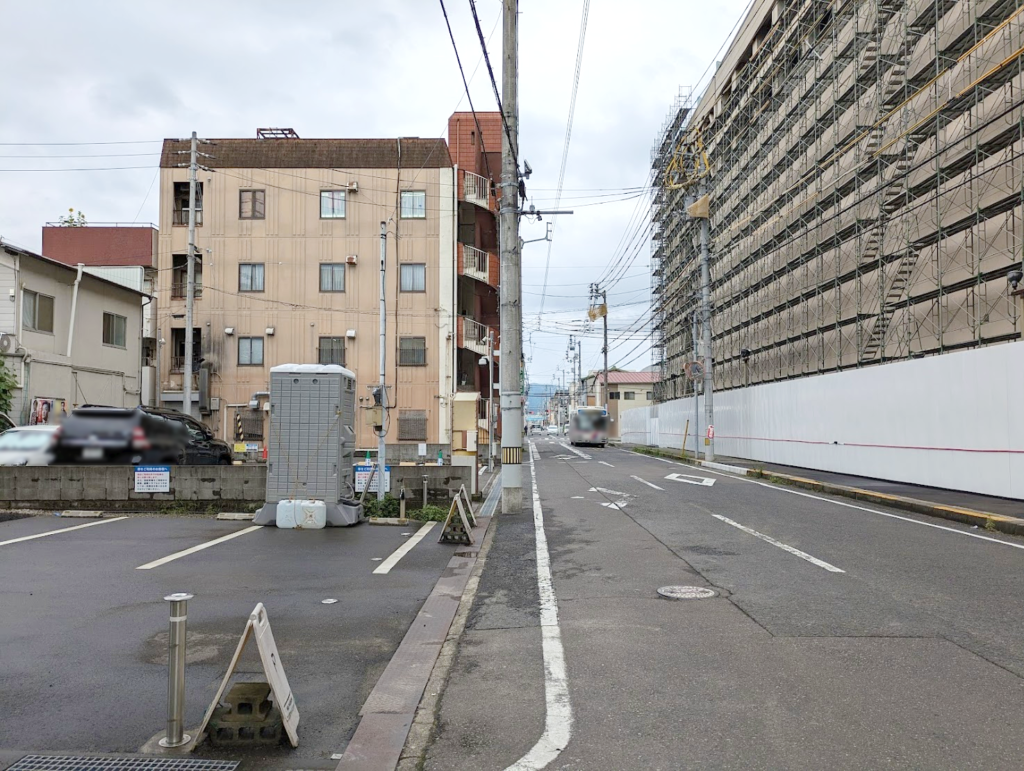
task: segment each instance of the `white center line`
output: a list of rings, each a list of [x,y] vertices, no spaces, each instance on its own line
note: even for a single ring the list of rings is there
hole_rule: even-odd
[[[127,519],[127,517],[123,516],[114,518],[105,519],[65,528],[50,531],[33,535],[25,536],[0,542],[0,546],[12,544],[36,539],[66,532],[109,523]]]
[[[768,543],[784,550],[830,572],[839,573],[845,573],[845,571],[795,548],[734,521],[719,514],[713,514],[712,516],[728,524],[752,535]]]
[[[537,484],[536,468],[531,454],[532,491],[536,546],[537,581],[540,599],[540,617],[545,678],[546,713],[544,733],[530,751],[505,771],[538,771],[556,760],[571,738],[573,719],[564,655],[560,634],[557,599],[553,586],[543,516]]]
[[[591,456],[583,452],[568,444],[561,442],[560,445],[567,450],[586,460],[592,460]]]
[[[654,489],[659,490],[664,490],[664,488],[658,486],[635,475],[631,475],[631,479],[632,478]]]
[[[248,533],[264,529],[263,526],[250,526],[250,527],[231,533],[213,540],[167,556],[154,561],[137,567],[138,570],[148,570],[158,567],[175,560],[206,549]]]
[[[614,467],[614,465],[605,461],[597,461],[602,464],[610,467]]]
[[[372,574],[387,574],[399,561],[404,556],[423,539],[426,535],[437,523],[433,521],[429,521],[423,526],[406,542],[393,553],[374,570]]]

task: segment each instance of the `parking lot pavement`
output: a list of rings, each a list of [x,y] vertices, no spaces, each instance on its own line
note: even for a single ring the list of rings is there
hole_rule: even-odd
[[[186,688],[186,726],[197,725],[214,694],[253,607],[260,601],[266,606],[283,664],[301,715],[299,749],[249,753],[244,768],[330,766],[331,755],[343,751],[357,723],[359,709],[457,547],[436,542],[436,528],[399,559],[386,574],[372,571],[416,534],[418,523],[405,528],[360,526],[309,531],[262,528],[210,519],[136,516],[87,521],[40,516],[0,522],[0,642],[4,665],[0,670],[0,751],[134,752],[165,727],[168,605],[161,599],[171,592],[190,591]],[[253,643],[238,668],[242,679],[263,679]],[[239,753],[202,747],[199,756],[239,758]]]

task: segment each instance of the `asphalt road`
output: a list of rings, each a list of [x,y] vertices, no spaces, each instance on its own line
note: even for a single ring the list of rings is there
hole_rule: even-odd
[[[866,768],[1018,769],[1024,720],[1024,541],[950,523],[676,464],[612,448],[571,450],[542,438],[535,466],[557,609],[557,624],[540,627],[535,524],[529,493],[523,515],[497,517],[497,530],[440,710],[437,734],[428,752],[427,769],[501,769],[525,757],[545,734],[553,738],[547,769]],[[554,635],[562,642],[570,709],[557,699],[558,668],[544,661]],[[711,599],[666,600],[656,594],[665,585],[708,587],[717,593]]]
[[[199,757],[245,759],[244,768],[334,768],[359,720],[358,711],[457,547],[436,543],[436,527],[384,576],[371,573],[418,529],[362,525],[313,531],[260,528],[146,571],[140,565],[248,528],[250,524],[193,518],[134,517],[5,545],[5,541],[89,522],[48,517],[33,517],[0,523],[0,769],[21,751],[134,752],[165,727],[168,605],[162,597],[181,590],[196,594],[188,608],[186,726],[197,726],[214,695],[254,605],[264,603],[301,718],[299,748],[241,753],[200,748]],[[240,666],[241,679],[264,679],[252,641]]]

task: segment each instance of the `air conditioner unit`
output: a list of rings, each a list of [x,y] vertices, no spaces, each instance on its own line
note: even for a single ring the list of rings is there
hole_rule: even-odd
[[[346,257],[346,263],[350,265],[357,265],[357,255],[350,255]]]
[[[352,193],[358,193],[359,186],[357,181],[351,181],[348,185],[348,191]]]
[[[0,353],[5,354],[11,353],[18,348],[18,343],[16,339],[12,334],[6,333],[0,333]]]
[[[349,339],[355,339],[356,335],[356,330],[354,329],[350,329],[346,331],[346,338]]]

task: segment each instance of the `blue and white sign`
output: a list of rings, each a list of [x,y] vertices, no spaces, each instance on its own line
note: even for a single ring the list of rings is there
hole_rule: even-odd
[[[134,491],[140,493],[163,493],[170,492],[170,466],[136,466],[134,476]]]
[[[355,475],[355,484],[356,492],[362,493],[365,489],[373,467],[372,465],[358,465],[354,467]],[[384,492],[390,492],[391,488],[391,466],[385,466],[385,471],[384,475],[385,483]],[[378,492],[379,473],[375,473],[368,489],[369,492]]]

